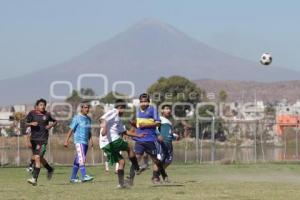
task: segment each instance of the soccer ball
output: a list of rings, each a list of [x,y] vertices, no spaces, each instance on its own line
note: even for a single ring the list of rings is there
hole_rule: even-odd
[[[263,65],[267,65],[271,64],[272,60],[272,55],[269,53],[266,53],[262,54],[262,55],[260,59],[260,63]]]

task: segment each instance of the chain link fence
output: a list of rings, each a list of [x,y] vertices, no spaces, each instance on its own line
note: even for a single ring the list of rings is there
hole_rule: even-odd
[[[264,121],[256,121],[222,122],[222,129],[220,129],[217,120],[214,124],[211,122],[200,122],[194,127],[190,128],[190,132],[194,132],[196,137],[192,137],[193,134],[183,137],[183,133],[180,141],[173,141],[174,149],[174,162],[187,163],[218,163],[223,164],[246,163],[269,162],[274,162],[299,161],[299,131],[295,128],[286,128],[280,137],[274,131],[276,124],[271,124]],[[22,166],[28,164],[31,154],[31,150],[25,147],[25,136],[6,137],[2,136],[0,139],[0,162],[1,166]],[[51,163],[59,165],[69,165],[73,163],[75,152],[74,146],[70,144],[69,148],[64,148],[63,143],[66,135],[61,134],[52,134],[51,132],[47,149],[46,157]],[[98,142],[98,138],[95,134],[94,139],[94,147],[89,149],[87,160],[88,164],[92,165],[103,164],[105,159],[102,152],[99,147]]]

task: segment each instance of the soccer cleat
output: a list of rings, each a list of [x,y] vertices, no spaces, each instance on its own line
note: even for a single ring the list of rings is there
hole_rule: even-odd
[[[126,177],[125,182],[125,184],[129,186],[133,186],[134,182],[134,179],[129,177]]]
[[[70,179],[70,183],[79,183],[83,182],[79,179],[78,178],[74,179]]]
[[[27,179],[27,182],[32,185],[35,186],[37,185],[37,180],[34,178],[29,178],[31,179]]]
[[[125,189],[129,188],[127,184],[123,184],[123,185],[118,184],[117,187],[117,189]]]
[[[54,167],[52,170],[48,171],[47,172],[47,179],[50,180],[51,180],[54,172]]]
[[[95,178],[91,177],[93,176],[85,175],[82,180],[82,182],[86,182],[91,181]]]
[[[147,169],[147,168],[142,167],[141,166],[139,170],[135,170],[135,174],[138,175],[139,175]]]
[[[160,178],[152,178],[151,180],[154,185],[162,184],[161,183],[161,182]]]
[[[168,177],[164,177],[166,178],[162,181],[165,183],[171,183],[170,179]]]

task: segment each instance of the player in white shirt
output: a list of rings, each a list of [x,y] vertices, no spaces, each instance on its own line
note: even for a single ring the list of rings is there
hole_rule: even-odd
[[[125,161],[123,157],[120,153],[120,151],[124,151],[128,152],[129,160],[137,173],[140,169],[135,154],[132,147],[124,140],[123,141],[122,135],[125,134],[129,136],[138,137],[144,137],[144,134],[136,134],[135,132],[127,131],[120,118],[124,114],[126,106],[126,102],[120,99],[115,102],[115,108],[109,111],[103,115],[100,119],[100,128],[101,126],[99,141],[100,147],[104,152],[106,154],[110,164],[119,163],[118,173],[117,171],[118,177],[118,187],[121,188],[127,187],[124,181],[124,173]]]

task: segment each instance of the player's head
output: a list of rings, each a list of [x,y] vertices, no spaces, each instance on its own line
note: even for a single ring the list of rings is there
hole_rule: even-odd
[[[90,102],[88,101],[83,101],[80,103],[81,113],[81,114],[86,115],[89,113],[90,107]]]
[[[172,106],[169,104],[164,104],[161,108],[161,112],[164,117],[170,117],[172,109]]]
[[[147,109],[150,104],[150,96],[146,93],[144,93],[139,96],[140,106],[142,110],[143,110]]]
[[[122,114],[123,116],[123,112],[124,113],[127,106],[127,104],[125,100],[121,99],[117,99],[115,102],[115,108],[118,109],[120,117]]]
[[[35,104],[35,109],[41,112],[45,112],[46,108],[47,102],[45,99],[41,98],[42,99],[38,99]]]

